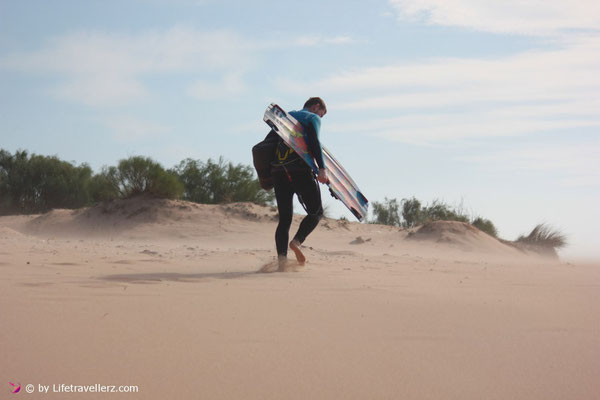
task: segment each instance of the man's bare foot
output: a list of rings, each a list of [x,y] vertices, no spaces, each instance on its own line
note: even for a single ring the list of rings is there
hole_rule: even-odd
[[[296,240],[295,239],[291,241],[289,245],[290,249],[294,252],[297,260],[300,265],[304,265],[305,261],[306,263],[306,258],[303,254],[300,249],[301,243]]]
[[[288,261],[286,256],[279,256],[277,261],[278,263],[278,267],[277,271],[280,272],[287,272],[288,268]]]
[[[275,261],[277,262],[279,266],[277,270],[275,271],[280,272],[299,272],[304,270],[304,264],[300,264],[299,262],[285,258],[286,259]]]

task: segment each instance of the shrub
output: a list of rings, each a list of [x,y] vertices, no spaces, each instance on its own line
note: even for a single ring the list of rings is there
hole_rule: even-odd
[[[402,216],[400,218],[398,202],[396,199],[386,199],[383,203],[373,202],[373,210],[374,218],[371,222],[380,224],[400,226],[410,228],[430,222],[439,220],[452,221],[469,222],[469,217],[463,212],[461,207],[452,207],[438,200],[434,200],[429,206],[422,206],[420,201],[414,197],[407,199],[403,199],[401,203],[402,207]],[[480,229],[495,237],[497,233],[495,228],[491,221],[480,218],[476,218],[472,223]]]
[[[421,205],[420,201],[413,197],[412,199],[403,199],[402,202],[403,211],[402,212],[402,216],[404,220],[404,226],[409,227],[413,227],[422,223],[422,216]]]
[[[44,212],[54,208],[76,208],[88,205],[90,198],[88,187],[92,171],[88,165],[84,164],[77,166],[54,157],[42,156],[33,154],[29,156],[27,151],[18,151],[13,155],[0,149],[0,213],[31,213]]]
[[[121,160],[117,166],[104,167],[100,173],[93,175],[91,168],[86,163],[78,166],[54,157],[31,155],[26,151],[17,151],[12,154],[0,148],[0,214],[45,212],[53,208],[77,208],[89,205],[99,201],[130,197],[141,194],[164,198],[178,198],[183,195],[185,199],[203,203],[219,203],[249,201],[264,205],[274,202],[274,195],[261,189],[252,167],[224,162],[222,158],[215,162],[209,159],[206,163],[189,159],[183,161],[171,171],[167,171],[158,163],[147,157],[136,156]]]
[[[400,226],[401,222],[399,212],[399,205],[396,199],[391,199],[385,198],[384,203],[374,202],[373,207],[374,220],[371,222],[378,224]]]
[[[226,163],[221,156],[217,163],[210,159],[206,162],[190,159],[183,160],[172,172],[176,175],[183,184],[183,199],[200,203],[215,204],[248,201],[263,205],[272,203],[274,195],[263,190],[260,186],[258,180],[254,178],[254,168],[240,164],[235,165],[230,162]]]
[[[422,217],[422,223],[441,220],[446,221],[452,221],[469,222],[469,218],[467,216],[460,214],[457,210],[452,208],[446,204],[438,200],[434,200],[430,206],[423,208],[421,213]]]
[[[32,191],[31,184],[26,184],[30,180],[28,172],[28,155],[26,151],[16,151],[14,155],[4,150],[0,150],[0,204],[2,213],[17,212],[25,212],[31,202],[29,199],[34,198]]]
[[[68,162],[62,161],[55,157],[49,157],[33,155],[30,160],[32,176],[35,188],[36,198],[38,204],[37,211],[45,211],[55,208],[78,208],[87,205],[90,201],[88,186],[92,171],[90,167],[85,164],[77,167]]]
[[[127,198],[143,194],[164,198],[179,198],[183,192],[183,186],[176,176],[164,170],[160,164],[147,157],[138,156],[134,156],[120,161],[117,167],[110,167],[103,170],[102,177],[95,180],[96,188],[100,196],[105,195],[110,196],[117,192],[121,198]]]
[[[119,197],[119,191],[117,182],[110,177],[109,170],[107,167],[104,167],[101,173],[94,175],[90,180],[89,189],[91,198],[93,202],[106,201],[115,199]]]
[[[420,201],[413,197],[410,199],[402,199],[402,206],[403,210],[402,215],[403,219],[402,226],[409,227],[414,227],[425,223],[439,220],[468,222],[470,219],[454,206],[454,208],[446,204],[439,200],[434,200],[429,206],[422,206]]]
[[[471,224],[479,229],[493,237],[497,237],[497,230],[494,225],[490,220],[481,218],[482,217],[478,217],[474,220],[473,220]]]

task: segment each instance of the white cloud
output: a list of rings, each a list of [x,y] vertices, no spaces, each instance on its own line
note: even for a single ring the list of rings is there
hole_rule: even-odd
[[[571,188],[578,187],[600,187],[600,141],[596,140],[584,143],[556,144],[531,144],[505,150],[495,151],[476,156],[461,156],[456,159],[480,164],[484,168],[493,168],[495,172],[509,173],[513,174],[537,172],[543,173],[547,176],[554,176],[563,187]]]
[[[143,80],[159,74],[197,74],[208,71],[228,72],[234,69],[238,71],[252,63],[251,51],[253,45],[233,32],[226,31],[204,32],[186,28],[177,27],[161,32],[150,32],[134,35],[122,35],[102,33],[75,33],[52,39],[45,48],[27,53],[13,54],[0,59],[0,66],[24,72],[52,74],[62,80],[55,89],[54,93],[59,97],[82,102],[89,105],[119,105],[147,97],[149,93]]]
[[[80,102],[92,106],[100,105],[121,106],[129,103],[135,100],[148,97],[148,92],[144,85],[135,77],[104,74],[98,74],[86,74],[71,78],[55,87],[53,93],[56,97],[75,102]]]
[[[170,127],[164,125],[133,117],[127,116],[122,116],[118,117],[110,118],[105,121],[107,127],[112,130],[112,136],[116,141],[124,143],[127,142],[134,142],[143,139],[153,139],[168,134],[172,131]]]
[[[337,36],[329,37],[318,35],[308,35],[299,37],[291,41],[292,45],[304,47],[305,46],[337,45],[350,44],[356,41],[349,36]]]
[[[146,99],[151,95],[147,81],[161,74],[186,75],[190,81],[187,93],[195,98],[202,99],[235,95],[245,90],[244,73],[254,65],[264,52],[278,50],[285,46],[312,46],[341,45],[354,42],[349,36],[303,36],[284,41],[253,41],[229,30],[201,31],[185,27],[176,27],[163,31],[153,31],[134,34],[115,34],[99,32],[81,32],[64,35],[49,40],[44,48],[33,51],[8,55],[0,58],[0,68],[29,73],[45,74],[59,79],[51,93],[60,98],[95,106],[117,106]],[[218,78],[210,81],[198,78],[206,73]]]
[[[389,0],[390,5],[396,10],[401,20],[415,20],[437,25],[460,27],[488,32],[547,36],[555,35],[567,30],[598,30],[600,26],[600,2],[593,0],[514,0],[492,1],[470,0]]]
[[[489,90],[491,86],[499,90],[515,89],[536,91],[543,89],[546,97],[548,88],[563,93],[563,89],[584,84],[600,85],[600,75],[596,73],[600,64],[600,35],[574,40],[567,47],[554,50],[534,51],[493,59],[458,58],[434,59],[411,63],[342,72],[311,84],[313,90],[354,92],[358,90],[370,92],[379,92],[392,89],[404,93],[419,90],[432,90],[441,91],[445,89],[452,91],[458,87],[462,90]],[[305,90],[305,84],[296,84],[292,82],[280,81],[281,85],[293,91]]]
[[[369,68],[341,73],[309,84],[286,81],[279,81],[281,88],[299,93],[309,91],[343,99],[341,102],[329,102],[330,111],[347,112],[365,111],[361,125],[344,124],[331,127],[336,130],[368,133],[394,140],[423,144],[435,142],[495,136],[514,136],[551,130],[600,126],[600,73],[600,35],[572,38],[568,46],[553,50],[539,50],[493,59],[434,59],[415,63]],[[377,113],[378,117],[368,118],[371,112]]]
[[[477,139],[493,137],[507,137],[524,135],[539,132],[555,131],[561,129],[586,128],[592,127],[600,128],[600,120],[584,117],[553,120],[546,119],[544,114],[540,119],[535,113],[527,116],[528,107],[512,116],[507,110],[471,112],[433,112],[418,114],[410,114],[398,117],[365,120],[359,123],[329,124],[327,130],[333,133],[356,134],[364,134],[384,138],[389,140],[421,145],[450,143],[467,139]]]
[[[203,100],[222,98],[240,94],[246,90],[246,86],[242,79],[241,73],[231,73],[224,76],[221,80],[215,81],[198,80],[191,85],[187,93],[191,96],[198,99]]]
[[[126,35],[86,32],[69,34],[52,39],[44,49],[27,53],[11,55],[3,59],[3,64],[26,71],[58,72],[76,74],[95,74],[107,72],[113,74],[128,75],[142,73],[192,71],[200,68],[204,70],[227,67],[238,61],[240,53],[247,54],[251,49],[249,43],[235,33],[227,31],[204,32],[180,27],[176,27],[165,31]]]

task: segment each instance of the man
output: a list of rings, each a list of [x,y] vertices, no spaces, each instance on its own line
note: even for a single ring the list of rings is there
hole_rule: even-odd
[[[295,193],[306,210],[307,214],[302,221],[293,239],[289,244],[299,263],[303,265],[306,259],[300,248],[305,239],[316,227],[323,213],[320,190],[315,178],[313,171],[300,156],[287,146],[284,142],[280,141],[277,147],[275,160],[272,167],[272,175],[277,205],[279,213],[279,222],[275,235],[279,271],[286,271],[289,233],[293,216],[293,197]],[[322,183],[328,183],[319,137],[321,118],[328,112],[325,103],[320,97],[312,97],[306,101],[302,110],[289,112],[303,127],[305,142],[319,169],[317,180]]]

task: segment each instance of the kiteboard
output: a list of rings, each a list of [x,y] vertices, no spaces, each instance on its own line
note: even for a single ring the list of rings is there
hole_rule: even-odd
[[[368,208],[368,201],[347,172],[337,160],[333,156],[325,146],[321,145],[326,169],[329,181],[328,185],[331,195],[342,202],[353,214],[360,222],[367,216]],[[293,117],[276,104],[272,103],[265,112],[263,120],[279,135],[288,146],[292,149],[318,174],[318,168],[312,156],[309,151],[303,135],[303,126]]]

